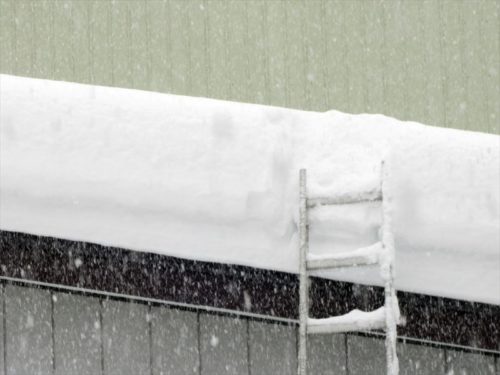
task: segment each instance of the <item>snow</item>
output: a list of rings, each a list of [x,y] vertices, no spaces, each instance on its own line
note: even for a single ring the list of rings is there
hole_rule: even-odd
[[[346,196],[372,190],[380,184],[381,160],[390,151],[389,179],[396,258],[396,287],[401,290],[475,301],[500,304],[500,136],[432,127],[378,115],[353,115],[332,111],[320,113],[114,88],[33,79],[0,75],[0,228],[166,254],[186,258],[237,264],[298,273],[298,170],[307,167],[309,196],[313,197]],[[314,208],[310,210],[310,251],[317,255],[355,250],[376,243],[382,218],[380,202]],[[373,267],[365,269],[317,271],[317,275],[341,280],[383,285],[377,269]]]
[[[309,331],[315,331],[325,333],[345,332],[354,331],[364,331],[384,328],[386,324],[385,319],[385,307],[381,307],[373,311],[367,312],[356,309],[351,311],[344,315],[320,319],[308,318],[307,325]]]
[[[328,254],[317,255],[312,253],[307,254],[308,268],[324,268],[328,267],[332,268],[359,265],[368,265],[377,263],[379,260],[382,252],[385,251],[382,246],[381,242],[378,242],[372,245],[357,249],[340,253],[336,253],[332,255]]]

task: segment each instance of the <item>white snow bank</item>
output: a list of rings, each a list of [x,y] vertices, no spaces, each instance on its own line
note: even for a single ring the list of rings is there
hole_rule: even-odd
[[[498,136],[423,126],[377,115],[350,115],[337,112],[318,113],[122,89],[32,79],[0,75],[0,228],[162,253],[187,258],[233,263],[297,273],[299,254],[297,242],[298,170],[307,167],[309,195],[320,197],[335,194],[355,194],[379,186],[381,156],[390,148],[392,156],[390,171],[396,245],[396,287],[402,290],[500,304],[500,149]],[[318,255],[330,252],[344,252],[376,243],[381,216],[380,203],[373,203],[311,209],[311,252]],[[327,277],[366,283],[381,282],[376,268],[318,273]]]
[[[381,242],[374,243],[375,244],[361,248],[343,252],[335,252],[334,254],[326,253],[321,255],[317,255],[310,252],[307,256],[307,265],[309,269],[323,269],[327,267],[332,268],[336,268],[357,265],[371,265],[379,263],[384,259],[383,253],[388,251],[383,246]],[[394,257],[390,257],[388,262],[393,262]]]
[[[308,330],[315,333],[329,333],[372,330],[385,328],[386,324],[386,318],[385,307],[381,307],[375,310],[367,312],[356,309],[351,311],[344,315],[320,319],[308,318],[307,322]]]

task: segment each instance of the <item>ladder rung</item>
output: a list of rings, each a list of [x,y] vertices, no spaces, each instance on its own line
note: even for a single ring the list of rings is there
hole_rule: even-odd
[[[344,315],[322,319],[315,319],[309,318],[307,321],[307,333],[312,334],[324,334],[348,332],[359,331],[365,331],[377,329],[384,329],[386,324],[385,315],[385,307],[381,307],[376,310],[370,312],[366,312],[356,309]]]
[[[328,205],[332,205],[353,204],[367,202],[378,201],[382,199],[382,195],[381,190],[375,188],[374,190],[366,192],[354,194],[349,194],[339,195],[331,197],[325,197],[307,198],[307,207],[312,208],[318,206]]]
[[[378,263],[380,255],[384,249],[380,241],[372,245],[352,251],[344,252],[336,254],[320,255],[308,254],[307,259],[307,270],[324,269],[370,265]]]

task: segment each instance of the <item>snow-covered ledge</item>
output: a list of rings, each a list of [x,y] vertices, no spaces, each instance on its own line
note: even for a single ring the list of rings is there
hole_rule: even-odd
[[[351,115],[333,111],[320,113],[129,90],[0,75],[0,229],[92,242],[138,250],[152,251],[185,258],[231,263],[291,272],[298,271],[297,227],[298,169],[308,169],[310,195],[321,196],[358,192],[372,188],[379,180],[381,159],[389,152],[391,199],[396,239],[396,286],[400,290],[496,304],[500,303],[500,136],[430,127],[377,115]],[[380,215],[379,203],[316,209],[311,218],[311,251],[319,255],[334,251],[345,252],[376,242]],[[358,270],[321,273],[325,277],[364,283],[381,283],[375,269],[371,272]]]

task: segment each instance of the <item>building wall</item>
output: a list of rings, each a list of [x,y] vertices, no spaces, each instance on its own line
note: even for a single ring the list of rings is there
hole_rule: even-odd
[[[131,0],[109,1],[0,0],[0,72],[26,76],[141,89],[322,111],[332,109],[356,113],[362,112],[379,113],[434,125],[500,134],[500,101],[499,0],[426,0],[422,1],[382,0],[365,1],[321,0],[299,1],[221,0]]]
[[[62,374],[67,375],[137,375],[141,374],[198,375],[283,375],[296,374],[297,331],[295,326],[234,316],[215,315],[200,311],[189,311],[126,301],[113,300],[92,296],[68,294],[64,292],[3,283],[0,287],[0,375]],[[383,339],[343,334],[311,337],[309,348],[309,369],[311,374],[320,375],[380,375],[385,374],[385,349]],[[401,342],[398,346],[401,374],[439,375],[452,374],[498,375],[500,371],[499,357],[441,347],[434,347]]]

